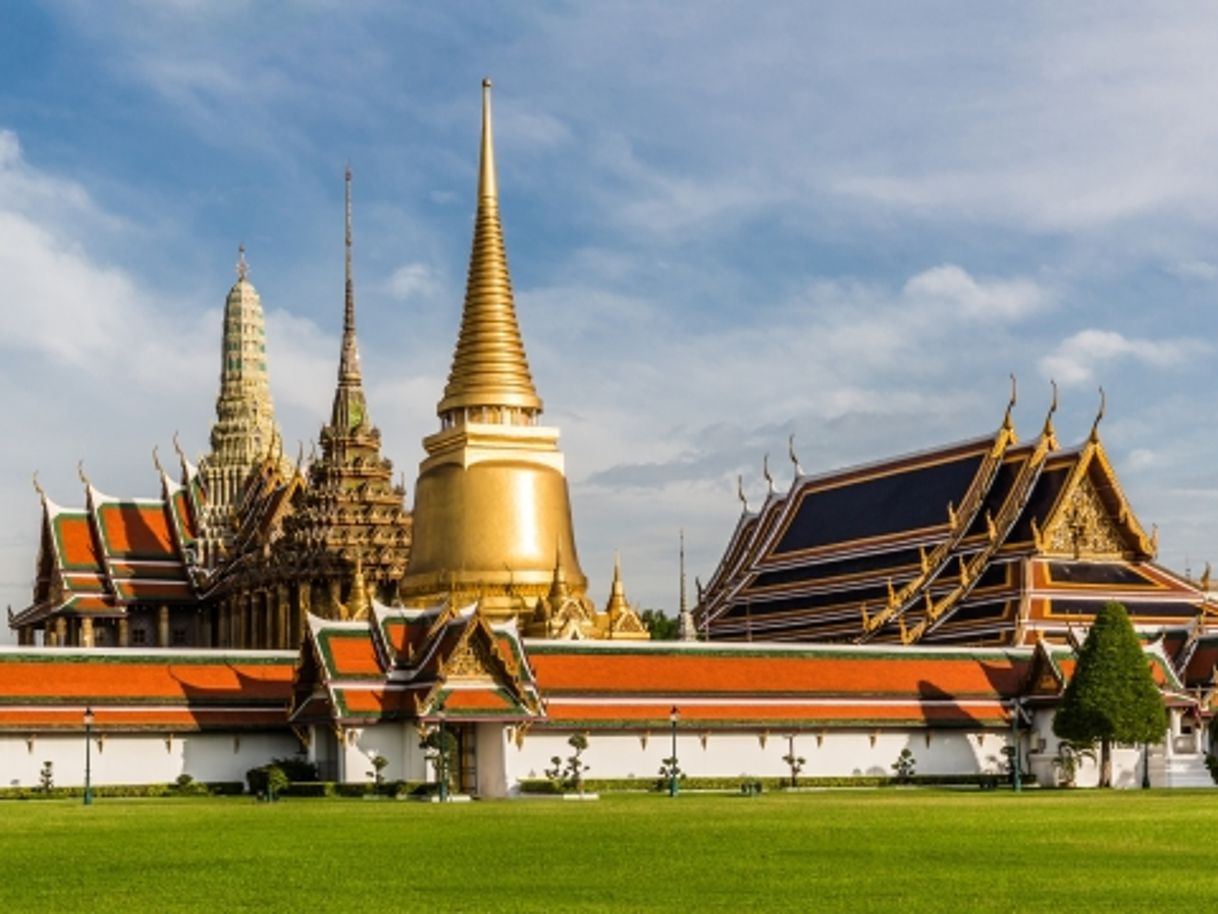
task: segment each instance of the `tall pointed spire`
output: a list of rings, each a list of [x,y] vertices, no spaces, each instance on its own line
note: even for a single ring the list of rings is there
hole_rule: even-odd
[[[360,380],[360,366],[355,323],[355,307],[352,260],[353,251],[352,236],[352,173],[349,163],[345,170],[345,295],[342,349],[339,372],[340,380]]]
[[[349,163],[345,170],[345,208],[344,259],[345,275],[343,331],[338,376],[338,382],[332,410],[331,425],[333,429],[345,431],[356,427],[366,420],[366,403],[363,392],[356,329],[353,271],[352,214],[352,173]]]
[[[513,424],[531,424],[542,409],[542,402],[534,388],[517,319],[499,212],[491,114],[490,79],[484,79],[479,181],[476,219],[461,326],[449,378],[437,411],[440,416],[458,422],[467,420]]]

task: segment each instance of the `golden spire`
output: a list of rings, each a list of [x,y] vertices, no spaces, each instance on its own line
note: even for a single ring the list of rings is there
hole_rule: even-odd
[[[340,380],[358,383],[360,379],[360,367],[355,324],[355,307],[352,260],[352,172],[349,163],[345,170],[345,288],[342,350],[340,364]]]
[[[531,377],[516,314],[499,212],[490,102],[491,80],[483,79],[482,139],[477,211],[461,326],[449,378],[437,411],[442,418],[456,410],[503,408],[522,410],[526,421],[534,419],[543,407]],[[500,416],[478,414],[476,421],[503,422]]]
[[[629,608],[625,595],[621,575],[620,557],[615,551],[613,577],[609,599],[606,608],[606,612],[612,620]]]
[[[349,163],[345,170],[345,248],[344,265],[345,273],[343,329],[337,387],[332,407],[331,426],[336,433],[343,434],[367,421],[367,409],[363,391],[356,331],[354,284],[353,280],[352,205],[352,172]]]

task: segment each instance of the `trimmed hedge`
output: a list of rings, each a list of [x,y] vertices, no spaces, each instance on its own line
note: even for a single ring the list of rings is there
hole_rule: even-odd
[[[228,796],[239,795],[244,792],[244,784],[240,782],[192,782],[190,790],[181,790],[174,784],[115,785],[109,784],[92,786],[92,796],[100,798],[127,798],[193,796]],[[0,787],[0,799],[28,800],[82,798],[84,794],[84,786],[54,787],[46,791],[38,787],[31,787]]]
[[[427,792],[428,783],[412,781],[393,781],[382,784],[379,789],[372,782],[343,783],[328,781],[302,781],[291,783],[277,794],[282,797],[337,797],[358,798],[374,796],[400,797],[410,795],[420,795]]]
[[[976,786],[982,788],[993,788],[1008,782],[1008,776],[1001,774],[973,774],[969,775],[915,775],[909,778],[899,778],[895,776],[846,776],[838,777],[810,776],[797,778],[795,788],[810,788],[883,787],[905,785],[930,786]],[[761,778],[744,775],[731,778],[685,777],[680,780],[680,790],[709,790],[740,791],[742,784],[760,785],[760,790],[767,792],[792,788],[790,777],[769,777]],[[611,779],[597,779],[589,778],[584,780],[585,791],[599,793],[628,791],[643,792],[662,792],[667,790],[667,781],[653,778]],[[519,787],[520,793],[532,795],[560,795],[564,792],[559,785],[547,779],[520,779]],[[1025,773],[1022,778],[1024,784],[1035,784],[1035,776]]]

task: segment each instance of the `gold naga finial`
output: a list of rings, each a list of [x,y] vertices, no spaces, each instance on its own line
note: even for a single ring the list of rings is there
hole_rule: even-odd
[[[244,244],[240,243],[238,249],[238,259],[236,265],[236,274],[239,282],[247,279],[249,268],[246,258]]]
[[[85,472],[83,464],[83,459],[80,459],[77,466],[78,472],[78,476],[81,482],[87,487],[91,487],[91,483]]]
[[[33,486],[37,494],[44,500],[47,498],[46,492],[40,484],[38,471],[34,471],[32,477]]]
[[[1010,394],[1003,421],[1003,428],[1010,430],[1013,428],[1013,420],[1012,416],[1013,410],[1017,402],[1017,383],[1015,373],[1010,373]]]
[[[1206,561],[1204,565],[1204,569],[1199,581],[1199,585],[1201,589],[1207,591],[1210,589],[1212,568],[1210,562]]]
[[[154,445],[152,449],[152,456],[154,467],[161,475],[167,475],[159,459],[159,445]]]
[[[768,452],[763,457],[763,477],[766,481],[768,489],[768,494],[773,494],[775,490],[774,481],[769,469],[768,462]]]
[[[748,511],[748,502],[743,487],[742,475],[738,475],[737,480],[737,497],[742,505],[742,511],[747,514]]]
[[[186,456],[180,444],[179,433],[176,429],[172,436],[172,441],[175,451],[180,459],[185,462]]]
[[[1090,443],[1097,443],[1099,440],[1099,426],[1105,414],[1106,408],[1106,395],[1103,387],[1099,386],[1099,392],[1100,398],[1099,409],[1093,422],[1089,437]]]
[[[1053,422],[1053,417],[1058,408],[1058,388],[1055,380],[1051,378],[1050,382],[1052,391],[1052,397],[1051,404],[1043,424],[1042,433],[1042,437],[1052,439],[1056,438]]]
[[[794,467],[795,478],[797,479],[803,475],[803,471],[794,446],[795,437],[794,433],[790,433],[788,441],[788,455]]]

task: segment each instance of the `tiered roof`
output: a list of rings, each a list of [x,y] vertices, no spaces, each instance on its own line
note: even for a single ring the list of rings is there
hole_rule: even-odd
[[[459,610],[443,606],[428,610],[391,609],[375,603],[369,621],[336,622],[311,616],[301,669],[297,677],[291,719],[296,724],[333,719],[343,723],[412,718],[430,718],[442,713],[454,720],[494,719],[515,720],[533,718],[540,710],[537,692],[513,624],[489,625],[472,604]]]
[[[34,731],[81,728],[84,708],[93,709],[95,731],[165,730],[182,733],[203,730],[263,729],[286,726],[284,710],[288,701],[297,654],[285,652],[147,651],[101,648],[0,648],[0,730]]]
[[[160,499],[118,499],[101,493],[85,480],[85,508],[65,508],[55,503],[38,487],[42,505],[42,525],[35,588],[31,605],[10,619],[11,627],[33,626],[55,616],[121,616],[133,605],[172,606],[191,605],[198,601],[199,570],[193,560],[198,539],[196,504],[201,497],[185,464],[183,482],[174,482],[160,469],[162,494]]]
[[[1038,438],[1018,444],[1009,410],[995,434],[878,463],[817,476],[798,476],[787,493],[772,493],[757,513],[744,512],[697,609],[698,626],[712,638],[747,640],[882,641],[999,644],[1031,643],[1041,636],[1064,641],[1071,624],[1089,623],[1099,605],[1112,598],[1123,601],[1137,625],[1181,625],[1207,610],[1204,591],[1153,563],[1156,543],[1139,524],[1120,487],[1095,428],[1083,444],[1063,450],[1058,444],[1050,413]]]

